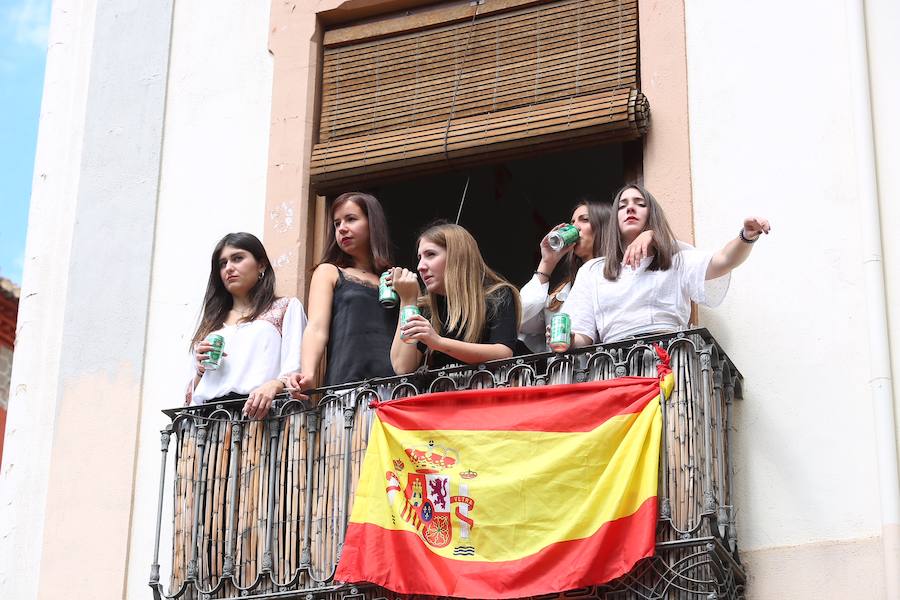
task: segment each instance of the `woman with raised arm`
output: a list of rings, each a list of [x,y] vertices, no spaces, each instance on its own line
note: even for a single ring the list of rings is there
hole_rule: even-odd
[[[331,206],[332,227],[328,230],[326,244],[322,259],[313,272],[308,300],[309,322],[303,343],[301,371],[290,379],[292,387],[305,390],[322,385],[333,385],[393,375],[390,358],[391,342],[398,314],[397,308],[385,309],[378,301],[379,274],[391,266],[392,261],[386,221],[382,207],[374,196],[358,192],[341,194]],[[324,382],[317,381],[315,376],[319,363],[327,349]]]
[[[186,403],[198,404],[247,397],[243,413],[251,418],[262,418],[267,414],[276,395],[285,389],[287,375],[298,370],[300,365],[300,350],[306,318],[303,306],[297,298],[275,296],[275,275],[263,245],[255,235],[241,232],[225,235],[214,248],[200,322],[192,338],[194,376],[187,389]],[[207,338],[212,334],[223,336],[225,356],[214,371],[203,365],[213,347]]]
[[[424,363],[431,369],[457,363],[472,364],[512,357],[517,338],[517,329],[521,311],[518,292],[510,283],[486,265],[474,238],[461,226],[443,223],[430,226],[420,236],[417,241],[418,273],[428,293],[424,299],[419,299],[419,280],[416,274],[406,269],[395,268],[392,273],[393,285],[400,298],[401,306],[422,305],[430,316],[413,315],[404,324],[398,320],[390,354],[393,367],[397,374],[412,372]]]
[[[683,329],[688,326],[692,301],[714,307],[723,301],[730,280],[729,273],[747,259],[754,244],[762,234],[769,234],[770,226],[766,219],[755,217],[746,218],[738,236],[717,252],[710,253],[679,245],[658,202],[646,189],[637,185],[627,185],[616,193],[613,204],[617,218],[611,219],[604,235],[602,256],[583,264],[563,309],[571,316],[574,347],[611,342],[632,336]],[[629,255],[626,249],[644,231],[653,231],[653,248],[644,256]],[[623,268],[629,263],[636,264],[636,268]]]

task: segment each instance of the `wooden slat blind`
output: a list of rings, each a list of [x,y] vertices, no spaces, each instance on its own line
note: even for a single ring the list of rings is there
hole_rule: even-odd
[[[446,160],[457,164],[511,156],[572,143],[582,145],[604,141],[635,139],[644,132],[650,112],[646,100],[637,90],[637,0],[562,0],[471,20],[428,30],[324,50],[319,140],[313,150],[311,169],[313,183],[338,185],[363,178],[384,179],[402,173],[411,166],[429,170],[446,169]]]

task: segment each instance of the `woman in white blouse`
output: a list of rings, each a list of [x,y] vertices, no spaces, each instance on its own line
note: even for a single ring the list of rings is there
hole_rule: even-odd
[[[660,205],[646,189],[637,185],[627,185],[617,193],[613,202],[616,218],[611,220],[604,234],[602,255],[585,263],[581,268],[563,310],[571,315],[574,347],[613,342],[629,337],[649,333],[682,329],[688,326],[692,301],[711,306],[717,306],[724,297],[730,278],[730,272],[746,260],[754,244],[763,233],[768,234],[771,228],[766,218],[746,217],[738,235],[717,252],[710,253],[683,246],[676,241]],[[630,256],[626,247],[647,231],[653,232],[653,250],[644,256]]]
[[[519,339],[533,352],[544,352],[549,350],[545,333],[554,314],[559,311],[569,294],[578,271],[583,264],[599,255],[602,247],[602,236],[613,214],[612,204],[608,201],[601,202],[591,195],[586,195],[579,198],[573,211],[570,223],[579,230],[578,241],[559,250],[553,250],[548,243],[548,235],[565,224],[558,225],[540,241],[541,260],[531,279],[520,291],[522,307],[522,319],[519,330]],[[652,232],[648,231],[638,237],[626,250],[626,261],[639,261],[652,245]]]
[[[286,377],[300,368],[301,339],[306,323],[304,308],[297,298],[278,298],[275,294],[275,275],[262,243],[254,235],[242,232],[228,234],[218,242],[212,254],[211,267],[200,323],[192,339],[194,376],[188,388],[186,401],[193,404],[247,397],[243,413],[251,418],[262,418],[267,414],[276,395],[284,390]],[[206,370],[202,364],[212,347],[206,339],[212,332],[224,337],[224,355],[217,370]]]

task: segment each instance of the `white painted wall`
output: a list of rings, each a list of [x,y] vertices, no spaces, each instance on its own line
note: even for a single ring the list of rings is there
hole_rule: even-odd
[[[895,402],[895,418],[898,414],[896,406],[900,399],[900,275],[900,235],[900,167],[900,112],[896,111],[900,103],[900,44],[900,2],[888,0],[868,1],[866,10],[870,64],[870,85],[872,97],[878,180],[882,226],[882,234],[891,339],[893,340],[892,355],[893,386]],[[900,438],[900,419],[895,419],[898,438]]]
[[[170,421],[159,411],[180,405],[189,369],[188,345],[198,317],[209,270],[210,254],[217,240],[230,231],[248,231],[262,238],[263,229],[272,81],[271,58],[267,51],[270,2],[196,1],[175,3],[152,280],[136,482],[128,574],[127,598],[146,599],[153,547],[160,458],[160,430]],[[166,558],[171,552],[171,518],[163,534],[161,554]],[[167,585],[170,561],[163,559],[161,581]],[[171,488],[166,490],[167,501],[171,499]],[[170,460],[175,457],[172,443]]]
[[[736,408],[735,462],[740,543],[744,552],[826,541],[874,539],[881,534],[873,418],[868,387],[867,339],[855,149],[851,115],[849,52],[843,3],[765,1],[751,6],[696,0],[686,6],[691,146],[696,239],[698,247],[717,248],[736,234],[745,215],[764,215],[773,222],[773,233],[758,243],[749,261],[735,273],[728,298],[719,310],[702,312],[702,321],[713,331],[745,376],[745,398]],[[896,26],[879,47],[881,73],[886,74],[892,61],[894,78],[879,89],[883,105],[897,96],[896,61],[883,53],[896,39]],[[882,165],[898,163],[896,115],[886,115],[879,138],[883,143]],[[880,582],[851,577],[858,597],[882,597]],[[896,169],[881,184],[887,190],[898,189]],[[896,241],[888,242],[888,263],[898,264]],[[888,289],[897,294],[897,269],[888,270]],[[850,560],[824,568],[856,569]],[[824,577],[819,592],[829,589],[829,577]],[[896,207],[887,207],[888,218],[896,218]],[[784,572],[777,579],[789,584]]]
[[[16,352],[11,381],[8,418],[0,483],[0,598],[33,598],[37,595],[53,434],[59,389],[57,385],[71,237],[78,183],[88,79],[92,53],[95,0],[57,0],[53,6],[29,217],[29,223],[41,223],[41,227],[30,227],[27,236],[22,290],[18,312]]]

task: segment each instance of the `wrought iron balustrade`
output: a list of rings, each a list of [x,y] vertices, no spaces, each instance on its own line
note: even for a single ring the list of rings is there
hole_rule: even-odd
[[[315,390],[314,404],[285,399],[277,401],[266,420],[250,421],[241,417],[242,400],[165,410],[172,423],[163,430],[156,540],[150,583],[155,598],[276,598],[333,599],[398,597],[383,588],[344,585],[333,581],[373,414],[368,404],[422,393],[463,389],[576,383],[630,375],[656,377],[657,356],[651,344],[658,343],[669,351],[676,386],[671,396],[664,399],[656,556],[639,563],[631,573],[607,585],[568,592],[564,596],[614,600],[742,598],[745,577],[738,558],[731,484],[730,433],[732,401],[740,395],[741,375],[706,329],[697,329],[580,349],[562,354],[537,354],[472,366],[462,366]],[[170,571],[163,582],[160,566],[160,538],[164,522],[171,525]],[[168,456],[174,444],[174,461],[169,465]]]

